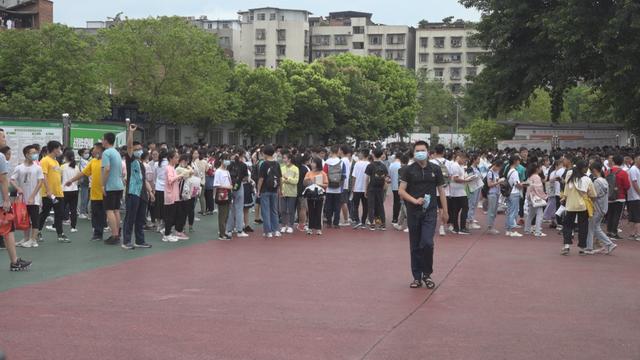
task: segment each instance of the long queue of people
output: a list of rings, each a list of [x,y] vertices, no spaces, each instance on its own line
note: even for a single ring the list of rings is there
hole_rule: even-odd
[[[384,201],[390,192],[393,199],[391,226],[399,231],[410,232],[406,202],[399,190],[410,164],[421,162],[411,148],[372,146],[355,151],[348,145],[309,148],[263,145],[249,150],[241,147],[196,145],[169,149],[166,144],[143,144],[133,140],[137,125],[129,125],[126,146],[116,149],[115,135],[109,132],[91,149],[71,150],[54,140],[41,149],[39,143],[22,148],[24,161],[14,169],[10,169],[6,158],[12,156],[3,138],[0,144],[0,168],[6,177],[7,193],[3,203],[6,213],[11,209],[11,200],[26,204],[30,225],[17,245],[9,233],[0,231],[6,240],[12,268],[18,270],[29,266],[16,256],[15,247],[36,248],[44,240],[43,227],[56,233],[58,242],[70,243],[63,226],[70,226],[70,232],[76,232],[78,218],[91,218],[92,240],[128,249],[152,247],[145,239],[145,231],[158,231],[165,243],[188,240],[196,222],[217,212],[218,240],[247,237],[255,230],[250,224],[261,225],[264,238],[275,238],[298,232],[321,235],[325,227],[382,230],[388,229]],[[437,188],[444,196],[434,196],[442,220],[438,234],[468,235],[473,230],[484,230],[491,234],[501,234],[495,223],[499,209],[505,208],[505,235],[512,237],[527,235],[542,237],[545,222],[563,233],[563,254],[568,254],[576,231],[580,254],[610,253],[617,245],[611,240],[619,240],[619,221],[626,207],[629,220],[635,224],[632,240],[640,240],[640,156],[630,162],[619,153],[611,153],[607,158],[579,153],[534,151],[531,157],[527,149],[486,152],[468,152],[436,145],[432,151],[419,154],[441,174],[442,182]],[[480,225],[480,208],[486,212],[486,228]],[[595,249],[594,236],[602,246]],[[607,222],[606,233],[599,225]]]

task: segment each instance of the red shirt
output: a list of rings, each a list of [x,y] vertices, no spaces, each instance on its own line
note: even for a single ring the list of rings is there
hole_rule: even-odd
[[[611,172],[615,173],[616,178],[616,182],[618,189],[618,194],[617,199],[622,200],[626,199],[626,195],[631,185],[628,173],[619,167],[614,165],[607,174],[607,177]]]

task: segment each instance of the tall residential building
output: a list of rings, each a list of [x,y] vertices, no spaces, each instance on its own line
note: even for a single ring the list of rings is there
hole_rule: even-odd
[[[0,0],[0,30],[11,29],[39,29],[42,25],[53,22],[53,1],[47,0]]]
[[[215,34],[218,38],[218,42],[220,46],[225,52],[226,55],[233,58],[239,54],[241,37],[241,22],[238,20],[210,20],[205,16],[201,16],[197,19],[192,17],[186,18],[194,25],[208,32]]]
[[[282,60],[287,59],[302,62],[308,60],[309,20],[310,12],[305,10],[282,9],[271,7],[264,7],[239,12],[241,25],[239,54],[233,57],[238,61],[244,63],[253,68],[261,67],[276,68]]]
[[[487,51],[471,38],[475,31],[473,25],[462,21],[458,21],[451,23],[421,23],[416,31],[415,42],[415,58],[416,70],[424,74],[431,79],[443,81],[450,88],[452,92],[457,93],[482,70],[482,66],[478,65],[477,60],[478,56]]]
[[[372,14],[352,11],[333,12],[327,17],[316,17],[310,19],[311,31],[311,54],[310,61],[320,58],[346,52],[358,55],[370,55],[382,57],[388,60],[392,60],[407,68],[414,68],[415,62],[414,46],[415,28],[403,25],[390,25],[376,24],[371,20]]]

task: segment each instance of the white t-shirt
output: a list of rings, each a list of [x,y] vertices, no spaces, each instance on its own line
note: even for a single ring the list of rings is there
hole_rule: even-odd
[[[365,192],[366,188],[366,180],[368,176],[364,173],[369,163],[368,161],[359,161],[354,165],[353,178],[355,179],[353,192]]]
[[[68,164],[66,163],[61,166],[63,191],[78,191],[78,187],[77,182],[73,182],[70,186],[65,186],[65,183],[73,178],[79,174],[80,174],[79,163],[73,168]]]
[[[164,192],[165,188],[166,178],[166,167],[168,163],[168,162],[165,158],[160,164],[156,163],[155,174],[155,190]]]
[[[344,182],[343,187],[345,190],[349,189],[349,184],[350,182],[349,175],[351,172],[351,160],[345,157],[343,157],[342,160],[345,166],[347,175]]]
[[[39,180],[43,180],[44,176],[41,167],[35,164],[28,166],[22,163],[15,168],[11,177],[20,187],[24,193],[24,201],[26,202],[31,196],[35,189]],[[41,197],[37,193],[34,199],[34,205],[41,205]]]
[[[519,175],[517,170],[513,169],[510,169],[508,173],[508,181],[511,186],[512,186],[511,193],[509,194],[513,194],[520,193],[520,190],[516,185],[520,183]]]
[[[558,169],[554,171],[550,177],[550,179],[552,179],[556,178],[556,180],[553,184],[554,188],[554,194],[558,197],[561,193],[561,185],[563,181],[564,183],[564,177],[566,169],[564,168],[558,168]]]
[[[229,171],[219,168],[215,170],[214,179],[214,187],[224,187],[228,188],[231,187],[231,179]]]
[[[448,169],[449,169],[449,173],[451,180],[449,187],[449,197],[462,197],[466,196],[465,187],[465,183],[459,183],[453,180],[455,176],[461,179],[465,178],[465,172],[462,166],[458,164],[458,163],[454,161],[450,161],[447,165]]]
[[[631,185],[627,193],[627,200],[630,201],[640,200],[640,195],[635,189],[633,185],[634,182],[640,186],[640,169],[636,166],[634,166],[630,168],[628,172],[631,184]]]

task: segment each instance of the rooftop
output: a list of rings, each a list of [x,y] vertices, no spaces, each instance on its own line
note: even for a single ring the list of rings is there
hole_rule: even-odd
[[[265,10],[270,9],[280,11],[284,11],[301,12],[309,14],[313,14],[311,12],[307,10],[293,9],[289,9],[273,7],[258,7],[260,8],[255,8],[249,9],[245,11],[241,10],[238,11],[238,14],[243,14],[254,11],[259,10]]]

